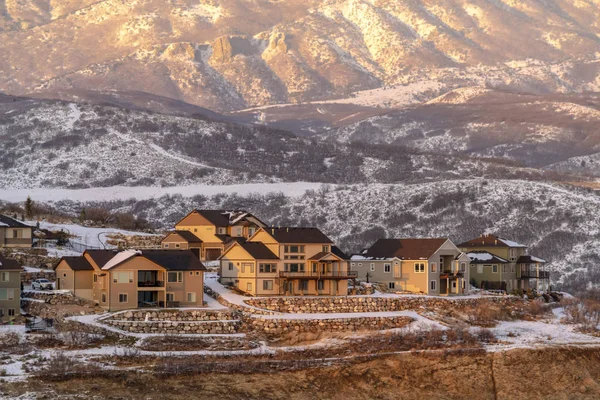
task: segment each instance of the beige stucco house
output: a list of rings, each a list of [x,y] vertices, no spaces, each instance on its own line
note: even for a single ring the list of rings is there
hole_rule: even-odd
[[[266,226],[263,222],[248,212],[242,211],[212,210],[193,210],[175,225],[175,231],[165,237],[160,245],[164,249],[198,249],[201,260],[216,260],[222,254],[225,249],[234,243],[248,239],[260,228]]]
[[[348,280],[356,277],[348,268],[347,256],[337,248],[329,238],[316,228],[261,228],[246,242],[238,242],[229,247],[220,258],[220,274],[222,283],[232,285],[241,291],[254,296],[295,295],[348,295]]]
[[[22,268],[16,260],[6,258],[0,255],[0,323],[8,322],[20,316],[20,296],[21,274]]]
[[[204,267],[195,254],[189,250],[130,250],[119,252],[108,250],[88,250],[77,260],[73,258],[63,258],[56,267],[57,275],[61,289],[71,290],[78,296],[94,301],[100,306],[111,311],[144,307],[203,307]]]
[[[469,265],[470,259],[447,238],[429,238],[425,239],[380,239],[372,246],[359,254],[353,255],[350,260],[350,269],[356,272],[360,280],[384,284],[391,290],[434,295],[465,294],[469,293]]]
[[[4,215],[0,215],[0,247],[6,247],[21,248],[32,247],[33,241],[33,227],[15,219]]]
[[[487,234],[460,244],[458,247],[469,255],[472,260],[471,269],[471,279],[475,286],[489,289],[506,290],[509,294],[512,290],[535,288],[539,290],[547,290],[549,285],[549,272],[544,269],[545,260],[528,254],[528,246],[491,234]]]

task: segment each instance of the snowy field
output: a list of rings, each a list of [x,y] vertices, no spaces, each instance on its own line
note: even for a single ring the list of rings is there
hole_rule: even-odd
[[[315,190],[321,187],[323,183],[307,182],[284,182],[280,183],[257,183],[230,185],[199,185],[166,187],[148,186],[131,187],[127,186],[122,186],[82,189],[44,188],[16,189],[0,189],[0,200],[12,202],[21,202],[29,196],[36,201],[50,202],[64,200],[72,200],[84,202],[93,201],[125,200],[133,198],[140,200],[178,194],[188,197],[199,195],[210,196],[223,193],[228,194],[235,193],[242,196],[257,193],[281,192],[288,196],[295,197],[303,195],[308,190]]]

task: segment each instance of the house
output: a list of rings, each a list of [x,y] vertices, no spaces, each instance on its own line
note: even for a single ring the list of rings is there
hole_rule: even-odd
[[[535,288],[541,290],[547,290],[549,283],[549,272],[544,270],[545,261],[539,258],[528,255],[528,246],[490,234],[486,234],[479,237],[460,244],[459,248],[468,254],[471,259],[471,283],[477,287],[484,287],[488,289],[504,290],[509,293],[513,290]]]
[[[23,269],[16,260],[6,258],[0,255],[0,323],[6,323],[20,316],[20,299],[21,277],[20,275]]]
[[[239,290],[254,296],[295,295],[348,295],[348,279],[352,279],[356,276],[348,269],[348,257],[336,247],[330,239],[317,228],[261,228],[245,242],[237,242],[227,248],[220,258],[220,274],[222,283],[234,286]]]
[[[56,266],[58,284],[61,289],[70,290],[76,295],[94,301],[100,306],[111,311],[144,307],[177,307],[181,306],[194,307],[203,307],[203,288],[205,268],[194,253],[190,250],[128,250],[120,252],[109,250],[88,250],[79,257],[63,257]]]
[[[234,243],[248,239],[260,228],[267,225],[248,212],[242,211],[212,210],[193,210],[175,225],[175,231],[166,236],[161,243],[162,249],[198,249],[201,260],[216,260],[222,254],[225,249]]]
[[[350,260],[350,269],[357,272],[359,280],[384,284],[389,290],[423,293],[430,295],[457,294],[466,294],[469,290],[469,258],[447,238],[426,238],[422,239],[380,239],[369,248],[358,254],[352,256]]]
[[[33,243],[33,227],[23,223],[13,218],[4,215],[0,215],[0,247],[6,247],[21,248],[32,247]]]

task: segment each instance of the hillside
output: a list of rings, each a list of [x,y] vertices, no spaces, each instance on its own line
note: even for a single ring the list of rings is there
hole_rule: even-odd
[[[453,179],[457,177],[520,178],[543,179],[545,174],[540,171],[494,161],[420,153],[409,149],[385,146],[345,144],[298,137],[289,132],[256,125],[244,125],[209,119],[202,115],[193,117],[167,114],[113,106],[5,97],[0,103],[0,186],[4,188],[74,188],[128,186],[170,186],[198,184],[224,185],[245,183],[306,181],[331,183],[394,182],[416,182],[421,180]]]
[[[600,96],[594,93],[571,95],[537,95],[529,93],[520,94],[477,87],[454,90],[424,104],[368,118],[340,127],[330,129],[321,136],[344,143],[361,142],[376,143],[405,146],[423,151],[433,151],[456,155],[504,158],[519,161],[528,166],[539,167],[565,172],[583,172],[597,177],[600,171],[595,167],[600,149],[600,133],[596,128],[600,121]]]
[[[270,104],[347,97],[352,92],[394,85],[433,81],[421,98],[428,100],[469,82],[539,92],[563,92],[599,90],[600,6],[597,1],[559,0],[551,2],[536,2],[452,0],[383,1],[363,0],[191,0],[172,2],[149,0],[126,2],[115,0],[60,0],[49,2],[2,0],[0,4],[0,72],[0,91],[12,94],[69,90],[110,90],[143,91],[184,101],[220,112]]]

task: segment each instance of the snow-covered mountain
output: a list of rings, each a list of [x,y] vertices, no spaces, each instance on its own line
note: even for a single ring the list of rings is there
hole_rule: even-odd
[[[145,91],[221,111],[278,103],[347,97],[351,92],[389,86],[425,82],[426,92],[421,97],[430,99],[458,86],[478,84],[540,92],[555,91],[597,90],[600,86],[598,55],[600,51],[600,9],[598,0],[515,1],[511,0],[190,0],[175,1],[155,0],[55,0],[50,2],[2,0],[0,4],[0,91],[13,94],[50,91],[55,93],[67,89]]]

